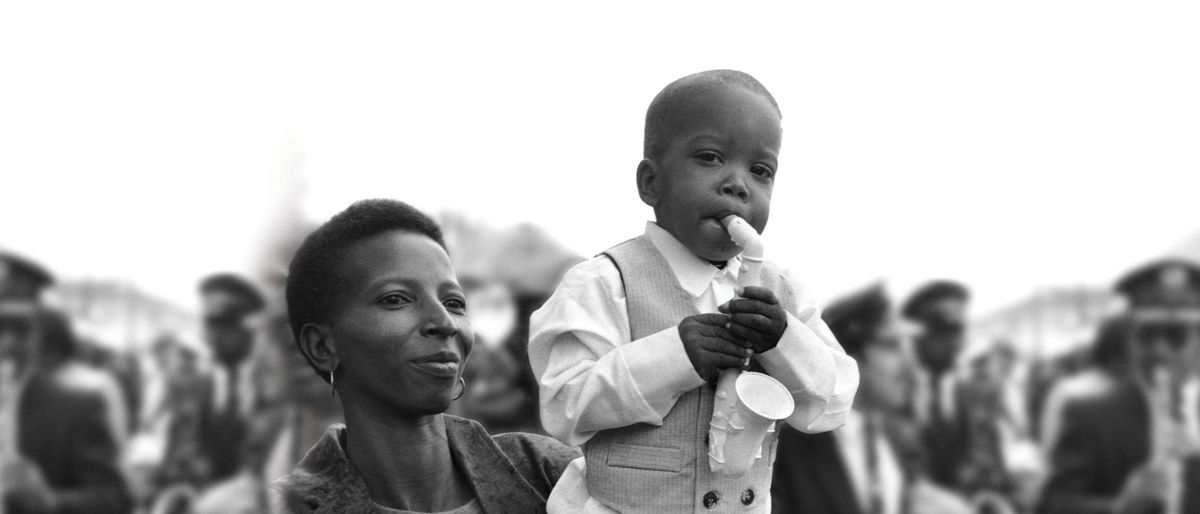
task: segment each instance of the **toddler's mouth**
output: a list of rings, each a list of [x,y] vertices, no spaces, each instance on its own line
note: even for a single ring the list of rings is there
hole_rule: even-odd
[[[729,208],[725,208],[714,212],[709,216],[712,218],[721,221],[725,218],[732,215],[737,216],[746,220],[746,216],[742,213],[735,209]]]

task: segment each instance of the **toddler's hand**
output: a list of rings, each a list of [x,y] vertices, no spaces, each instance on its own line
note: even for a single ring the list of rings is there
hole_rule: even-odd
[[[740,342],[745,341],[749,347],[759,354],[775,348],[788,324],[786,313],[771,290],[757,286],[746,286],[740,293],[740,298],[736,298],[719,307],[721,313],[729,314],[730,323],[728,329]]]
[[[731,317],[717,313],[709,313],[691,316],[681,321],[678,330],[688,357],[699,376],[707,381],[713,379],[721,369],[739,367],[744,359],[751,354],[749,349],[736,342],[740,339],[725,328]]]

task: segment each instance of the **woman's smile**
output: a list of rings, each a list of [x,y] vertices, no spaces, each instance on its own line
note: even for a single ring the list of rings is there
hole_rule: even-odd
[[[460,359],[456,353],[446,351],[427,355],[410,361],[418,370],[430,375],[441,378],[457,378],[460,365]]]

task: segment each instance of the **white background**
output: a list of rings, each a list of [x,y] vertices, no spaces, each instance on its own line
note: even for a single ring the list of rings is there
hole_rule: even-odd
[[[62,276],[119,278],[190,307],[197,278],[214,270],[249,270],[275,213],[292,198],[308,219],[323,220],[358,198],[394,196],[429,211],[455,210],[499,228],[526,221],[541,225],[572,250],[587,256],[637,233],[650,214],[633,189],[645,106],[662,85],[687,73],[714,68],[737,68],[757,76],[776,96],[784,113],[784,145],[767,242],[769,255],[796,270],[827,298],[883,277],[900,294],[927,278],[952,277],[972,284],[979,314],[1049,285],[1106,284],[1127,268],[1166,250],[1200,226],[1200,2],[1017,1],[1013,2],[830,2],[814,5],[682,2],[580,3],[470,3],[8,2],[0,5],[0,246],[40,260]]]

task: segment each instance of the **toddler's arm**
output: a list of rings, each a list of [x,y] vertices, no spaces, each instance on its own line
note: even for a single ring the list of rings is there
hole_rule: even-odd
[[[640,423],[660,424],[680,395],[704,384],[687,356],[676,326],[631,342],[624,290],[619,272],[607,257],[598,257],[580,264],[567,273],[551,298],[531,318],[529,353],[532,368],[539,381],[542,422],[548,433],[570,445],[581,445],[598,431]]]
[[[858,386],[859,378],[857,363],[846,354],[820,316],[820,312],[813,298],[791,274],[786,274],[785,278],[797,296],[799,317],[788,313],[788,325],[775,348],[758,356],[759,361],[767,372],[791,390],[796,406],[795,412],[787,419],[788,423],[802,432],[813,433],[828,431],[843,425]]]

